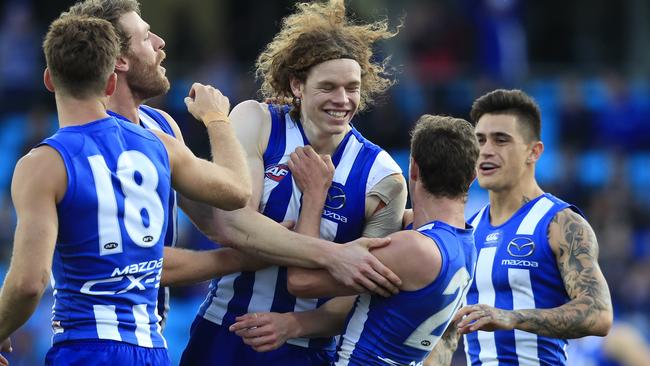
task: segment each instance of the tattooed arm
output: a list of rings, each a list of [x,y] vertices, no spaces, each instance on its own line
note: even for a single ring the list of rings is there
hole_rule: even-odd
[[[548,337],[568,339],[591,335],[605,336],[611,327],[613,318],[611,300],[608,286],[597,262],[598,246],[594,232],[585,219],[570,209],[565,209],[557,214],[549,226],[548,239],[556,258],[558,267],[566,290],[571,300],[562,306],[549,309],[531,309],[508,311],[479,304],[466,307],[459,311],[459,316],[466,316],[458,325],[461,334],[478,330],[491,331],[499,329],[517,329]]]
[[[451,364],[453,355],[457,347],[460,336],[458,332],[458,328],[454,325],[455,321],[452,321],[444,333],[441,339],[436,344],[431,352],[424,361],[424,366],[447,366]]]

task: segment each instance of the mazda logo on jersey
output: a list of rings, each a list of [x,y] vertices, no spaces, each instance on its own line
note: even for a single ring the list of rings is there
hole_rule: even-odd
[[[527,257],[533,254],[535,248],[535,244],[530,238],[522,237],[517,237],[508,243],[507,250],[510,255],[514,257]]]
[[[346,201],[346,197],[345,193],[343,189],[339,183],[332,183],[328,192],[325,204],[325,207],[331,209],[335,210],[340,209],[344,207]]]
[[[289,167],[285,164],[276,164],[265,167],[265,177],[272,180],[276,182],[280,182],[289,172]]]

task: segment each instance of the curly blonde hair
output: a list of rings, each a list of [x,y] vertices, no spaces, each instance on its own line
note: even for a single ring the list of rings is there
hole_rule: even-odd
[[[263,81],[260,92],[264,98],[290,98],[294,96],[289,85],[292,76],[304,82],[310,69],[317,64],[334,59],[348,58],[357,61],[361,68],[361,94],[359,112],[373,102],[374,97],[384,92],[394,84],[387,69],[388,58],[379,63],[372,60],[372,46],[376,41],[389,39],[396,35],[400,27],[394,32],[389,31],[387,19],[367,24],[356,24],[347,18],[344,0],[331,0],[326,3],[299,3],[295,13],[283,19],[282,28],[259,56],[256,63],[256,78]]]

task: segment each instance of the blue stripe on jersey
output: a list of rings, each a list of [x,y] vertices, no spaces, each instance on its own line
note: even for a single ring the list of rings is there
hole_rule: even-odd
[[[56,149],[62,158],[69,177],[65,197],[57,206],[59,227],[52,268],[54,295],[53,317],[54,343],[82,339],[111,339],[146,347],[166,347],[165,341],[158,326],[155,309],[162,265],[163,245],[171,179],[167,153],[161,141],[152,134],[130,123],[110,117],[83,125],[61,128],[56,134],[41,143]]]
[[[286,143],[286,130],[283,128],[278,128],[283,121],[283,115],[288,112],[288,106],[283,106],[272,105],[268,108],[271,114],[272,128],[267,147],[263,155],[263,161],[267,164],[277,164],[284,154]]]
[[[333,157],[336,170],[332,190],[324,211],[321,226],[321,237],[330,240],[341,239],[345,241],[358,238],[362,232],[364,221],[366,188],[369,182],[375,183],[387,175],[400,172],[399,168],[387,154],[379,159],[380,148],[364,139],[356,130],[352,129],[337,148]],[[269,311],[287,312],[313,309],[324,301],[316,299],[297,299],[289,294],[286,285],[286,269],[274,266],[255,272],[247,272],[226,276],[218,281],[212,281],[210,293],[201,307],[199,315],[209,321],[227,326],[233,323],[235,317],[248,312]],[[264,186],[260,204],[260,212],[276,221],[297,220],[302,194],[294,182],[286,164],[295,148],[309,144],[300,123],[292,120],[286,107],[268,106],[271,117],[271,130],[267,148],[263,155],[265,170]],[[333,349],[334,345],[331,338],[315,339],[292,339],[290,344],[317,349]]]
[[[353,310],[349,313],[345,330],[338,344],[336,366],[358,365],[419,365],[441,337],[456,311],[461,305],[462,300],[474,274],[474,267],[476,256],[471,229],[458,229],[439,221],[435,221],[419,228],[418,231],[432,239],[431,245],[437,245],[441,255],[441,267],[439,275],[432,283],[416,291],[402,291],[398,294],[388,298],[366,294],[357,297]]]
[[[479,252],[476,276],[467,296],[467,304],[483,303],[505,309],[550,308],[560,306],[569,300],[553,253],[547,238],[548,226],[555,215],[563,209],[570,208],[580,213],[578,209],[549,194],[544,194],[523,206],[505,223],[497,227],[491,226],[489,205],[476,216],[475,243]],[[517,330],[511,331],[483,332],[471,333],[465,336],[465,341],[469,359],[472,365],[487,365],[496,360],[507,364],[518,365],[562,365],[566,363],[566,355],[564,351],[566,340],[549,338]]]

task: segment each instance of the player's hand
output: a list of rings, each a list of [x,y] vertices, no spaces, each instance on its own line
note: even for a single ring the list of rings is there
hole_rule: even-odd
[[[201,120],[205,125],[209,122],[217,120],[222,121],[229,121],[228,116],[230,108],[230,104],[228,98],[221,93],[220,91],[209,85],[205,85],[198,83],[194,83],[191,88],[188,95],[184,100],[188,110],[196,119]]]
[[[293,179],[296,184],[304,194],[313,194],[319,197],[325,198],[330,187],[333,179],[335,168],[329,155],[318,155],[310,145],[303,147],[297,147],[295,151],[291,154],[288,162],[288,166],[291,171]]]
[[[10,338],[6,338],[0,345],[0,352],[12,352],[12,349],[11,342]],[[8,360],[4,357],[5,356],[0,355],[0,366],[8,366],[9,364]]]
[[[453,320],[456,324],[460,333],[465,334],[479,330],[483,331],[510,330],[514,329],[516,322],[516,318],[514,312],[496,308],[482,304],[477,304],[463,307],[459,310]]]
[[[236,322],[228,328],[230,331],[235,333],[242,338],[243,342],[251,347],[258,352],[265,352],[277,349],[285,343],[291,337],[291,328],[286,314],[269,312],[271,313],[250,313],[236,318]]]
[[[370,250],[388,245],[390,242],[390,238],[361,238],[343,245],[338,245],[334,248],[336,255],[329,263],[327,269],[336,280],[360,293],[365,292],[370,292],[387,297],[398,293],[401,285],[401,280],[389,268],[384,265],[374,256],[370,252]]]

